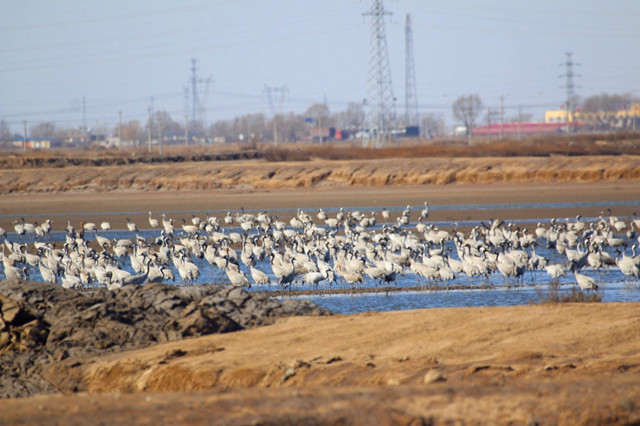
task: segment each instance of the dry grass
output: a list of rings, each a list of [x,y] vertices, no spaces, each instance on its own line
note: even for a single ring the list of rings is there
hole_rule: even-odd
[[[603,295],[601,291],[591,292],[585,292],[574,287],[573,286],[569,292],[561,292],[559,283],[553,282],[549,284],[547,292],[537,289],[536,292],[538,299],[536,303],[543,304],[577,303],[602,303]]]
[[[516,156],[545,157],[556,155],[576,156],[599,155],[640,155],[640,135],[629,133],[615,133],[608,135],[540,136],[520,139],[507,139],[492,142],[485,139],[481,139],[469,145],[462,143],[458,140],[447,140],[429,141],[409,140],[398,142],[382,149],[366,149],[353,144],[341,144],[333,143],[312,146],[306,149],[314,157],[331,160],[348,159],[408,158],[429,157],[512,157]]]
[[[536,182],[589,182],[640,179],[640,156],[585,156],[448,158],[450,157],[387,159],[368,159],[335,161],[327,160],[303,161],[305,152],[299,153],[298,161],[286,161],[287,156],[279,156],[281,151],[273,151],[273,161],[223,161],[216,156],[207,161],[184,161],[125,164],[95,161],[75,167],[76,161],[69,161],[60,167],[0,167],[0,193],[68,191],[155,190],[195,190],[225,188],[253,188],[257,189],[302,188],[321,186],[367,186],[473,184]]]
[[[155,145],[150,154],[145,146],[121,150],[96,147],[78,149],[22,152],[18,151],[0,152],[0,168],[24,168],[111,165],[170,163],[190,161],[228,161],[244,159],[263,159],[270,162],[305,161],[312,159],[337,160],[404,158],[448,158],[516,157],[583,156],[603,155],[612,156],[640,154],[640,133],[620,132],[607,134],[561,135],[528,137],[520,139],[506,139],[499,141],[491,141],[487,139],[475,139],[471,145],[460,139],[421,140],[417,139],[398,139],[385,148],[377,149],[362,148],[360,141],[330,142],[322,144],[285,144],[275,147],[271,144],[252,141],[247,143],[203,146],[164,145],[162,155]]]

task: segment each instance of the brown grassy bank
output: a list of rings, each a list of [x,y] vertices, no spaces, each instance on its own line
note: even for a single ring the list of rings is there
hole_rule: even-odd
[[[6,169],[0,171],[0,194],[20,193],[84,191],[100,192],[115,191],[202,190],[223,188],[258,189],[364,186],[380,186],[442,184],[553,182],[590,182],[640,179],[640,156],[625,155],[621,156],[585,156],[449,158],[395,158],[391,159],[282,162],[248,161],[218,162],[200,162],[123,165],[123,166]]]

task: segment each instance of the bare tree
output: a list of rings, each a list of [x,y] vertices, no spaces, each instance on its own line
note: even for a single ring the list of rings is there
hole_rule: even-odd
[[[533,119],[533,114],[529,113],[521,113],[521,114],[511,117],[508,120],[509,123],[516,123],[521,122],[519,123],[531,122]]]
[[[434,114],[428,114],[423,116],[421,122],[422,131],[424,132],[425,136],[430,139],[444,136],[446,131],[446,125],[444,120],[442,117],[438,117]]]
[[[323,127],[328,127],[333,124],[331,119],[330,121],[330,110],[327,105],[318,103],[312,105],[302,114],[306,117],[310,117],[320,122]]]
[[[586,98],[582,104],[582,110],[579,116],[579,120],[582,121],[585,125],[594,130],[609,130],[627,127],[631,122],[631,116],[621,111],[627,111],[632,103],[634,102],[634,98],[629,93],[623,94],[613,94],[601,93],[600,95],[596,95]]]
[[[455,118],[465,126],[469,144],[471,141],[472,130],[475,126],[475,121],[483,107],[483,103],[478,95],[469,95],[460,97],[453,103],[453,113]]]
[[[210,127],[210,133],[213,137],[217,138],[221,138],[225,140],[225,141],[234,140],[232,136],[231,128],[232,122],[227,120],[220,120],[213,123]]]
[[[144,130],[141,125],[139,121],[135,120],[122,124],[121,131],[121,136],[123,141],[135,142],[135,145],[144,138]]]
[[[174,133],[180,133],[184,131],[184,129],[181,123],[172,119],[171,115],[165,111],[157,111],[154,115],[156,120],[161,120],[163,124],[163,130],[164,134],[173,132]]]
[[[280,116],[278,124],[279,137],[286,142],[293,142],[300,141],[304,135],[308,133],[309,123],[307,123],[302,115],[291,112],[285,115]]]
[[[30,128],[30,135],[35,138],[55,138],[56,134],[56,128],[55,123],[51,122],[42,122]]]
[[[6,121],[4,120],[0,120],[0,142],[2,142],[2,144],[6,144],[11,141],[12,137],[9,127]]]
[[[350,102],[348,105],[346,110],[332,114],[332,118],[337,127],[354,131],[362,129],[364,121],[364,110],[362,104],[355,102]]]

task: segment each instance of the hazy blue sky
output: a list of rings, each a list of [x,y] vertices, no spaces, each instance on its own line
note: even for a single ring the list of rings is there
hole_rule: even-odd
[[[124,121],[139,119],[144,121],[152,97],[155,110],[167,110],[175,120],[182,120],[185,114],[184,87],[190,77],[191,58],[198,58],[199,78],[212,77],[214,82],[208,98],[207,121],[226,119],[246,113],[262,112],[271,115],[263,90],[265,85],[289,88],[284,110],[302,113],[311,103],[326,101],[332,111],[344,110],[348,102],[365,99],[369,48],[369,20],[361,15],[369,8],[369,0],[258,0],[102,1],[0,0],[0,118],[12,123],[12,128],[20,129],[23,119],[33,125],[43,121],[53,121],[62,128],[82,125],[82,97],[86,98],[87,126],[115,125],[121,109]],[[412,15],[418,98],[421,114],[441,114],[451,126],[451,103],[462,94],[478,94],[486,105],[497,108],[504,93],[507,116],[516,114],[518,105],[539,120],[544,109],[560,107],[564,98],[565,51],[574,53],[577,93],[583,97],[603,92],[640,94],[640,0],[387,0],[384,7],[394,14],[387,20],[386,30],[398,115],[404,108],[405,49],[404,26],[406,13]]]

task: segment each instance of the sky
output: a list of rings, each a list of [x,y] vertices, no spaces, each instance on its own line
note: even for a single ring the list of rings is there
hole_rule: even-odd
[[[251,113],[272,114],[273,110],[302,114],[311,104],[325,102],[333,113],[345,110],[349,102],[362,102],[367,96],[371,23],[367,15],[371,0],[112,0],[108,2],[63,0],[0,0],[0,119],[8,122],[12,130],[21,133],[23,123],[55,122],[56,127],[116,127],[120,111],[124,122],[135,119],[145,123],[149,107],[168,112],[175,121],[185,120],[185,87],[190,88],[192,59],[197,59],[198,94],[205,106],[207,123]],[[498,110],[502,96],[506,120],[519,112],[533,115],[534,122],[542,120],[545,109],[558,109],[565,101],[566,52],[573,52],[575,93],[583,98],[600,93],[629,93],[640,97],[640,0],[384,0],[384,8],[392,13],[384,22],[397,114],[404,114],[405,84],[405,18],[411,14],[417,95],[420,115],[433,114],[453,126],[452,104],[460,95],[477,94],[488,108]],[[283,102],[275,90],[271,109],[265,88],[287,88]]]

